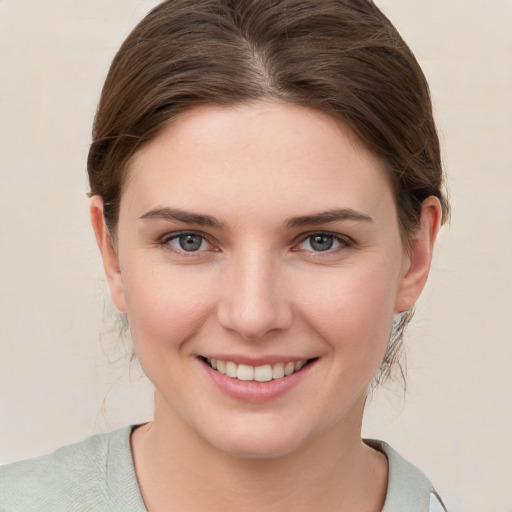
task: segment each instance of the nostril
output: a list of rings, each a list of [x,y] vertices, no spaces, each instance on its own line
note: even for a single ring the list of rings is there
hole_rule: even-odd
[[[257,296],[250,299],[246,298],[243,304],[234,300],[232,304],[222,304],[218,311],[218,315],[219,323],[226,329],[232,332],[235,332],[247,341],[256,341],[261,339],[266,336],[271,332],[286,329],[291,325],[292,319],[292,314],[291,309],[287,304],[268,299],[267,301],[257,300]]]

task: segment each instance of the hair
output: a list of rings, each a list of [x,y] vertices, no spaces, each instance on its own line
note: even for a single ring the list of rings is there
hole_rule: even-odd
[[[139,23],[124,42],[114,59],[104,85],[93,126],[93,138],[88,157],[88,167],[91,195],[100,195],[104,203],[104,218],[111,237],[115,238],[121,195],[129,173],[129,163],[135,153],[182,113],[200,104],[230,105],[269,99],[312,108],[327,114],[348,126],[366,147],[384,161],[393,189],[402,240],[405,248],[420,223],[422,201],[434,195],[441,201],[444,222],[449,215],[439,144],[427,81],[415,57],[390,21],[371,0],[167,0],[158,5]],[[389,346],[377,380],[389,378],[400,348],[404,329],[413,314],[410,310],[395,322]]]

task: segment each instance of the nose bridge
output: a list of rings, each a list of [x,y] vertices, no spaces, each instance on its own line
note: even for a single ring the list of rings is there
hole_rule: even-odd
[[[291,320],[291,310],[285,298],[283,288],[279,286],[282,275],[282,269],[278,258],[263,247],[253,248],[238,251],[233,257],[228,266],[222,302],[219,309],[219,319],[224,327],[237,332],[245,339],[254,339],[261,338],[270,331],[287,327]]]

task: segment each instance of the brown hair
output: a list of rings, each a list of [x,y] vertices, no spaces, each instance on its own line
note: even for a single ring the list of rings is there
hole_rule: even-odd
[[[329,114],[349,126],[365,145],[386,163],[394,192],[404,247],[419,224],[422,202],[429,196],[438,196],[443,208],[443,220],[447,219],[449,208],[443,189],[443,175],[438,138],[433,118],[428,84],[415,57],[389,20],[370,0],[166,0],[151,11],[129,35],[114,59],[105,83],[96,115],[88,161],[88,171],[92,195],[100,195],[104,202],[104,216],[111,235],[115,235],[120,200],[131,157],[166,125],[184,111],[202,103],[231,104],[269,98],[309,107]],[[385,377],[389,374],[405,325],[411,315],[406,315],[397,323],[381,372]]]

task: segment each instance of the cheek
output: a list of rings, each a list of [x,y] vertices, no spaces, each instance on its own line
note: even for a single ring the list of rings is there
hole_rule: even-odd
[[[149,264],[138,267],[134,265],[126,275],[124,281],[128,319],[134,345],[139,357],[151,350],[179,345],[191,337],[202,324],[205,317],[209,314],[212,302],[208,292],[207,282],[201,274],[186,268],[182,269],[174,269],[168,265]]]
[[[368,363],[378,369],[387,346],[391,329],[397,290],[397,280],[393,271],[387,274],[370,269],[357,270],[351,269],[339,269],[336,273],[321,280],[317,278],[307,284],[300,292],[303,315],[311,327],[325,339],[335,352],[351,355],[351,363]],[[349,365],[348,358],[343,363]]]

